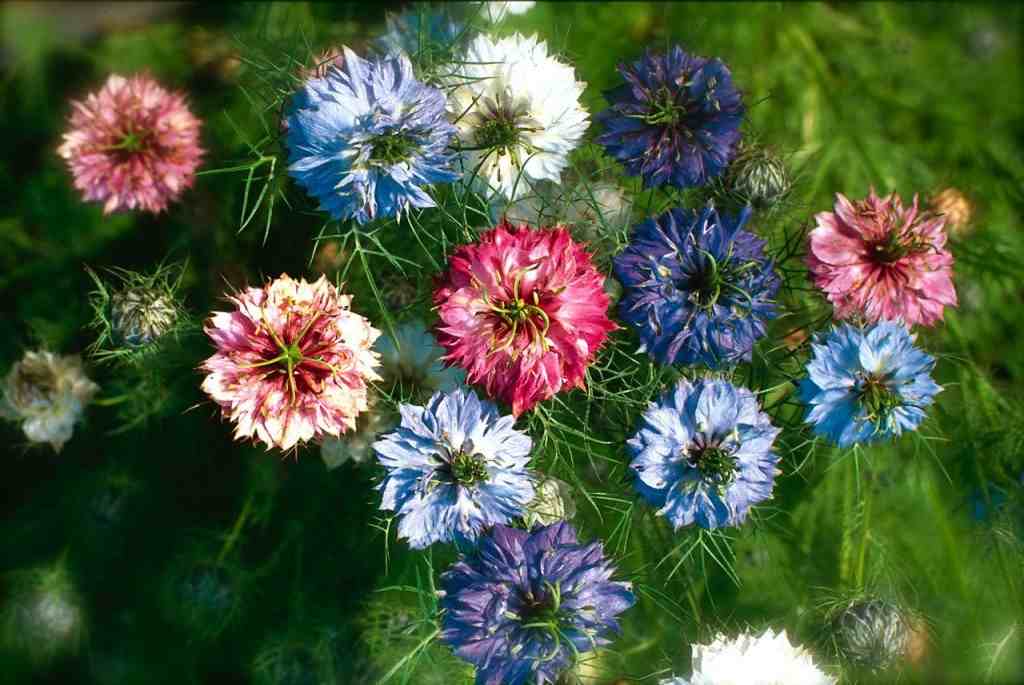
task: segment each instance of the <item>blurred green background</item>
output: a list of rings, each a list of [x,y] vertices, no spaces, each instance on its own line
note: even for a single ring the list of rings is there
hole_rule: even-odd
[[[1022,489],[1024,470],[1024,279],[1024,92],[1021,70],[1022,5],[1014,3],[593,3],[542,3],[499,29],[537,33],[576,66],[590,112],[603,110],[602,90],[617,83],[616,63],[673,43],[725,60],[746,96],[750,131],[788,155],[799,174],[789,229],[809,225],[815,212],[829,209],[836,190],[861,198],[870,187],[925,197],[953,185],[974,201],[972,227],[952,238],[960,307],[918,340],[941,359],[936,375],[948,387],[921,437],[834,464],[824,451],[805,469],[793,464],[762,524],[735,536],[737,587],[712,566],[704,569],[698,593],[679,576],[656,586],[666,604],[641,603],[626,620],[626,632],[586,682],[656,681],[655,672],[688,674],[689,642],[742,625],[788,627],[802,642],[821,644],[819,605],[830,597],[870,587],[896,594],[928,619],[930,645],[907,679],[929,683],[1022,682]],[[420,612],[427,562],[377,532],[372,470],[349,464],[328,473],[313,447],[288,460],[239,443],[200,392],[197,365],[210,351],[202,335],[185,336],[148,399],[159,406],[154,421],[120,432],[134,405],[95,406],[61,454],[27,446],[16,424],[0,425],[4,456],[0,510],[0,602],[13,603],[28,582],[73,588],[76,645],[37,658],[5,637],[0,681],[53,683],[372,683],[415,647],[424,633],[401,616]],[[322,222],[299,190],[279,179],[271,186],[293,209],[278,201],[265,237],[265,213],[239,232],[243,185],[238,174],[204,176],[165,216],[102,215],[100,207],[81,202],[56,151],[73,99],[99,87],[109,74],[147,70],[166,85],[187,91],[193,111],[204,120],[205,169],[230,166],[249,154],[233,123],[255,139],[262,136],[259,111],[239,86],[259,88],[249,55],[317,50],[342,42],[362,52],[401,3],[7,3],[1,6],[0,273],[0,371],[40,344],[63,353],[81,353],[92,340],[86,266],[148,270],[163,260],[189,260],[182,291],[197,319],[218,306],[227,283],[238,286],[280,274],[316,276],[311,257]],[[466,672],[437,646],[421,654],[407,682],[457,682]],[[114,369],[93,364],[88,369],[107,399],[129,391]],[[190,578],[206,609],[196,612],[180,594],[181,578]],[[608,521],[583,513],[585,537],[608,536]],[[364,293],[355,307],[376,321],[380,307]],[[391,586],[418,586],[419,593],[375,592]],[[632,498],[627,482],[604,486]],[[631,549],[657,544],[639,534]],[[673,618],[662,608],[687,607]]]

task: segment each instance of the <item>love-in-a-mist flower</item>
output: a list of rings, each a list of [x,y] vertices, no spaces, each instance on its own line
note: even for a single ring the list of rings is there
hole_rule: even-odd
[[[201,388],[221,407],[223,415],[236,424],[235,438],[250,438],[285,451],[302,442],[335,435],[356,429],[356,417],[367,408],[367,383],[378,379],[378,355],[370,348],[380,333],[363,317],[350,310],[352,295],[344,295],[324,277],[311,284],[302,279],[295,281],[285,274],[260,288],[248,288],[228,298],[236,307],[230,312],[214,312],[204,329],[218,350],[200,367],[208,373]]]
[[[7,375],[3,390],[3,400],[0,404],[0,414],[19,422],[26,437],[33,443],[48,443],[56,452],[60,452],[65,443],[72,437],[74,425],[82,418],[85,409],[100,387],[85,375],[79,356],[60,356],[48,351],[26,351],[22,359],[13,366]]]
[[[658,217],[646,220],[637,226],[626,249],[614,259],[614,272],[626,291],[619,305],[620,316],[639,331],[643,349],[662,364],[704,364],[712,368],[751,360],[754,343],[766,334],[766,322],[776,316],[774,297],[781,283],[773,263],[764,253],[765,242],[745,229],[751,212],[744,210],[737,218],[721,214],[711,206],[700,211],[673,209]]]
[[[340,66],[336,61],[321,77],[309,78],[294,96],[288,115],[287,138],[291,176],[320,202],[320,208],[337,220],[355,219],[361,225],[378,218],[395,217],[411,209],[436,206],[426,189],[432,184],[450,182],[459,176],[452,170],[452,155],[447,146],[455,131],[445,117],[445,94],[415,79],[409,58],[400,54],[367,62],[345,46]]]
[[[457,655],[476,666],[476,685],[541,685],[554,682],[583,655],[611,642],[611,636],[620,630],[617,616],[636,603],[630,583],[610,580],[616,570],[598,542],[580,543],[572,525],[563,521],[530,532],[498,525],[480,539],[477,552],[463,557],[441,576],[442,641],[451,646]]]
[[[558,183],[568,162],[568,154],[578,146],[589,124],[588,114],[578,102],[586,84],[576,80],[574,68],[549,55],[546,42],[515,34],[501,39],[485,35],[476,36],[445,79],[449,91],[448,112],[458,131],[458,142],[465,179],[490,198],[498,194],[513,200],[530,192],[531,183],[545,179]]]
[[[372,445],[387,473],[379,487],[382,493],[381,509],[395,512],[399,517],[398,536],[408,540],[411,548],[422,549],[437,541],[472,542],[486,528],[521,515],[534,495],[534,479],[527,467],[532,443],[528,435],[514,428],[514,417],[501,415],[493,403],[480,400],[472,390],[461,388],[447,393],[435,393],[425,406],[400,404],[401,424]]]
[[[733,638],[720,634],[709,644],[692,644],[692,674],[689,679],[679,677],[661,680],[659,685],[835,685],[836,679],[823,672],[814,662],[812,656],[804,647],[791,644],[785,630],[776,634],[771,628],[760,635],[744,632]]]
[[[387,31],[375,41],[377,48],[387,54],[405,54],[420,59],[427,57],[433,59],[437,56],[449,53],[466,37],[467,31],[465,23],[457,18],[446,7],[436,8],[415,7],[398,13],[388,12],[386,18]]]
[[[834,212],[822,212],[815,216],[817,224],[810,234],[807,261],[815,285],[823,291],[834,306],[837,320],[858,316],[869,322],[900,318],[910,325],[920,324],[930,326],[943,319],[944,306],[957,306],[957,297],[952,280],[953,256],[946,247],[945,216],[920,213],[916,194],[911,207],[904,207],[901,198],[895,193],[880,199],[872,189],[865,200],[853,202],[838,193]]]
[[[536,229],[504,223],[482,234],[478,242],[457,248],[433,296],[441,320],[437,328],[439,344],[447,350],[445,361],[468,371],[468,382],[484,384],[488,394],[509,403],[516,417],[562,390],[584,386],[584,372],[615,325],[607,318],[608,297],[603,288],[604,277],[594,267],[591,256],[563,227]]]
[[[161,212],[192,184],[203,153],[199,140],[200,122],[189,110],[183,93],[168,91],[147,74],[125,77],[115,74],[110,76],[102,88],[81,101],[73,101],[69,132],[65,133],[58,154],[66,160],[74,179],[74,184],[85,200],[103,203],[105,214],[117,211],[137,209],[155,213]]]
[[[805,421],[812,425],[814,432],[843,447],[887,439],[916,429],[925,418],[927,408],[941,388],[930,376],[936,359],[914,346],[915,338],[901,322],[882,321],[862,329],[846,324],[835,327],[829,332],[816,335],[812,348],[813,354],[807,368],[808,376],[800,384],[801,399],[807,406]]]
[[[465,374],[462,369],[444,366],[442,359],[445,353],[422,321],[413,321],[397,327],[393,335],[386,333],[378,340],[376,348],[381,353],[381,373],[384,383],[397,387],[398,392],[414,396],[421,395],[424,400],[438,390],[444,392],[453,390],[464,382]]]
[[[632,458],[630,467],[636,474],[636,488],[677,530],[695,523],[706,529],[739,525],[745,520],[751,506],[771,497],[779,458],[772,448],[779,431],[761,409],[752,391],[723,380],[698,380],[692,383],[684,379],[649,406],[642,417],[639,431],[626,443]]]
[[[609,155],[621,162],[629,175],[642,175],[645,187],[668,185],[684,188],[703,185],[707,180],[721,174],[735,153],[736,146],[741,137],[740,126],[745,112],[740,92],[734,86],[729,68],[718,58],[709,59],[688,54],[678,45],[663,54],[647,52],[643,58],[631,64],[619,64],[618,71],[627,82],[606,92],[605,97],[610,106],[595,117],[606,129],[597,139]]]

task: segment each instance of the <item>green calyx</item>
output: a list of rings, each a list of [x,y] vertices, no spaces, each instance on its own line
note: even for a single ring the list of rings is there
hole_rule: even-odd
[[[643,121],[648,124],[658,126],[674,126],[679,124],[686,115],[686,107],[676,101],[676,96],[666,89],[663,89],[658,100],[653,107],[653,111],[643,117]]]
[[[371,162],[388,166],[400,163],[409,159],[419,146],[418,142],[410,135],[391,133],[376,137],[371,143],[371,153],[369,158]]]
[[[858,399],[861,405],[865,410],[869,418],[873,419],[882,418],[888,415],[892,410],[900,405],[900,399],[898,395],[890,390],[885,383],[885,379],[872,374],[864,378],[858,395]]]
[[[513,121],[505,118],[496,118],[485,123],[478,128],[475,133],[475,139],[478,146],[483,149],[497,149],[499,154],[512,148],[520,141],[520,131]]]
[[[730,451],[717,446],[709,446],[702,449],[690,458],[690,463],[699,470],[703,478],[706,482],[718,487],[726,487],[734,481],[739,468],[737,459]]]
[[[486,467],[485,461],[482,456],[460,449],[455,455],[451,462],[451,471],[453,479],[460,484],[466,486],[470,486],[489,480],[489,474]]]

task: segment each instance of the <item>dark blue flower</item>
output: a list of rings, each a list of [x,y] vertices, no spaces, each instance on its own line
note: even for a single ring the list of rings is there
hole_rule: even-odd
[[[743,228],[751,213],[746,208],[736,220],[709,207],[699,211],[673,209],[657,218],[646,220],[637,226],[626,249],[614,259],[614,273],[627,291],[619,306],[620,316],[638,330],[643,344],[641,348],[662,364],[693,364],[701,362],[712,368],[751,359],[753,344],[764,335],[767,320],[776,317],[774,298],[780,283],[772,262],[764,254],[764,242]]]
[[[846,324],[817,335],[812,347],[813,356],[807,367],[808,376],[800,385],[801,400],[807,405],[806,422],[812,425],[814,432],[843,447],[887,439],[916,429],[926,416],[925,411],[941,388],[930,376],[935,359],[914,346],[914,337],[901,322],[882,321],[863,329]]]
[[[434,9],[414,9],[405,10],[399,13],[388,13],[386,19],[387,31],[376,40],[377,48],[388,54],[420,55],[435,50],[446,52],[454,49],[461,40],[466,37],[466,24],[452,16],[448,8]]]
[[[630,467],[637,474],[636,489],[677,529],[696,523],[706,529],[739,525],[745,520],[750,506],[771,497],[779,457],[772,448],[779,431],[761,409],[752,392],[723,380],[698,380],[692,383],[684,379],[645,411],[638,431],[627,443],[632,459]]]
[[[327,70],[322,78],[310,78],[294,97],[288,118],[289,171],[299,184],[320,201],[320,207],[338,221],[353,218],[362,225],[377,218],[397,216],[408,209],[436,206],[424,186],[455,180],[458,175],[452,169],[452,156],[447,146],[456,129],[446,119],[444,93],[415,79],[410,62],[403,54],[366,62],[345,47],[343,64]]]
[[[479,399],[472,390],[460,388],[448,393],[435,393],[425,407],[400,404],[401,426],[372,445],[380,462],[389,472],[379,487],[382,492],[381,509],[395,511],[401,518],[398,528],[398,537],[407,538],[412,548],[420,549],[438,541],[472,542],[484,528],[521,516],[534,495],[534,478],[527,469],[532,443],[528,435],[515,429],[513,416],[500,416],[496,405]]]
[[[610,107],[595,117],[605,125],[606,132],[596,139],[611,156],[623,163],[629,175],[642,175],[645,187],[668,185],[679,187],[699,186],[722,173],[733,156],[741,136],[740,127],[745,112],[740,92],[734,87],[730,71],[721,60],[692,56],[676,45],[666,54],[647,53],[642,59],[629,65],[620,64],[618,70],[627,83],[604,93]]]
[[[636,603],[629,583],[610,580],[615,570],[599,543],[579,544],[573,526],[563,521],[527,532],[497,524],[487,536],[481,538],[476,553],[463,557],[441,576],[443,614],[441,640],[452,646],[457,655],[476,666],[476,685],[540,685],[554,682],[563,671],[572,666],[577,656],[609,643],[609,635],[620,630],[616,616]]]

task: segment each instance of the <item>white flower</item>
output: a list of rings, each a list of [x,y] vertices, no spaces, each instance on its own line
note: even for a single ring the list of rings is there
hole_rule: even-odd
[[[731,639],[719,634],[710,645],[696,644],[692,646],[693,662],[693,673],[690,679],[674,678],[662,680],[660,685],[835,685],[836,679],[826,674],[817,667],[806,650],[802,647],[791,645],[784,630],[777,634],[769,628],[760,637],[745,633]]]
[[[501,39],[479,34],[470,44],[460,63],[453,65],[454,73],[444,78],[449,89],[448,112],[458,131],[465,177],[488,195],[500,194],[511,200],[530,193],[532,184],[543,179],[558,183],[568,162],[568,155],[579,143],[589,124],[588,114],[578,102],[586,84],[576,80],[573,68],[548,55],[546,42],[515,34]]]
[[[520,15],[526,13],[535,6],[536,2],[533,0],[510,0],[506,1],[492,1],[483,3],[482,13],[485,18],[492,23],[497,23],[503,20],[509,15]]]
[[[397,326],[394,337],[387,333],[378,339],[376,347],[380,354],[380,372],[386,385],[397,384],[402,392],[413,391],[424,399],[438,391],[447,392],[453,390],[464,382],[465,372],[458,368],[444,368],[441,359],[445,353],[421,320]]]
[[[81,417],[85,407],[100,388],[83,373],[80,359],[76,356],[59,356],[47,351],[37,352],[30,351],[9,371],[4,388],[3,414],[20,422],[24,433],[31,442],[49,443],[58,453],[73,434],[73,426]]]

